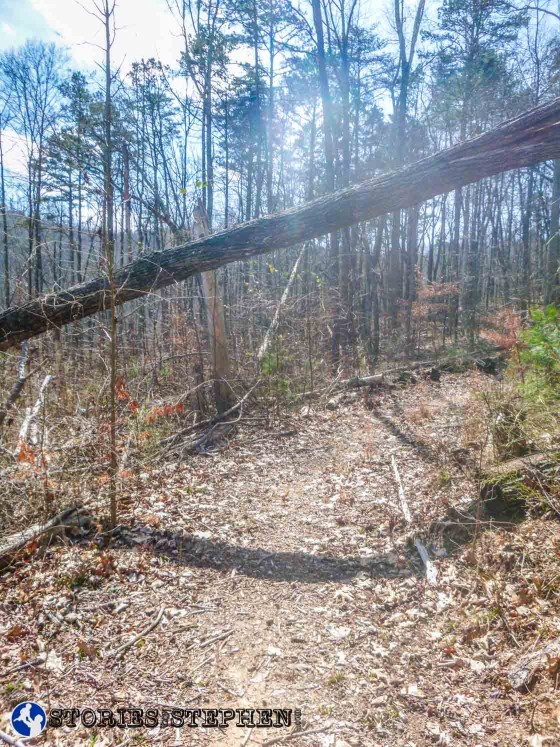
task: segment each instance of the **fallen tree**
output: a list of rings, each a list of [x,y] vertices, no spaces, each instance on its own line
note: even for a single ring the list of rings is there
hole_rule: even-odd
[[[59,536],[64,535],[68,529],[87,526],[89,519],[89,514],[83,507],[75,506],[64,510],[47,521],[38,523],[24,530],[3,538],[0,544],[0,569],[4,568],[11,560],[16,553],[32,541],[41,538],[47,541],[55,535]]]
[[[115,273],[116,301],[119,305],[196,274],[217,268],[225,264],[298,244],[395,210],[410,207],[437,195],[448,192],[480,179],[505,171],[560,157],[560,97],[499,126],[487,133],[431,156],[402,169],[325,196],[293,209],[249,222],[178,247],[140,257]],[[109,308],[111,295],[108,276],[100,276],[61,292],[53,293],[0,313],[0,351],[7,350],[24,340]]]

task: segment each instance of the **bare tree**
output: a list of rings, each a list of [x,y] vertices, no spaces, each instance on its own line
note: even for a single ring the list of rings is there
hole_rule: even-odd
[[[30,296],[43,290],[43,253],[41,233],[41,210],[44,176],[45,149],[48,135],[54,125],[57,109],[61,68],[65,60],[65,54],[55,45],[36,41],[28,42],[18,49],[6,52],[0,59],[0,71],[11,90],[10,106],[13,116],[13,126],[22,137],[26,153],[27,168],[28,234],[28,292]]]

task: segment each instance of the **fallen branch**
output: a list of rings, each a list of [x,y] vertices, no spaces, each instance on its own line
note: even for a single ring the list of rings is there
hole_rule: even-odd
[[[384,373],[377,374],[360,377],[358,376],[343,380],[338,383],[338,387],[347,388],[359,388],[369,386],[379,385],[383,383],[384,377]]]
[[[33,425],[44,403],[44,397],[46,389],[52,380],[52,375],[48,374],[46,375],[41,385],[38,396],[33,408],[28,409],[19,433],[16,449],[16,454],[19,454],[21,449],[28,439],[29,430],[33,429]]]
[[[108,655],[117,661],[136,643],[147,635],[158,626],[163,616],[165,609],[162,605],[155,619],[147,628],[117,649],[112,654]]]
[[[228,417],[242,411],[243,407],[257,387],[262,383],[259,378],[239,401],[225,412],[204,420],[167,438],[162,441],[163,444],[176,445],[187,435],[191,434],[205,427],[209,426],[209,430],[192,442],[183,445],[183,449],[197,449],[205,442],[214,431],[216,427],[226,421]],[[238,418],[230,424],[238,422]]]
[[[457,354],[439,359],[411,362],[372,375],[352,377],[348,379],[336,380],[329,385],[310,391],[297,394],[295,398],[305,400],[327,395],[332,391],[338,391],[339,389],[381,385],[388,376],[407,371],[416,371],[433,367],[438,367],[444,370],[446,366],[454,361],[467,360],[494,359],[487,351],[477,351]],[[497,346],[493,351],[497,353],[496,360],[504,349]]]
[[[46,655],[44,653],[34,659],[11,668],[0,673],[0,679],[4,679],[6,677],[11,675],[16,672],[21,671],[28,668],[44,665],[46,660]]]
[[[218,642],[227,638],[233,634],[233,629],[229,629],[206,640],[201,643],[196,643],[192,644],[185,649],[185,652],[195,649],[201,650],[205,648],[214,643]]]
[[[413,524],[413,520],[403,487],[402,482],[396,461],[392,454],[391,461],[393,470],[398,489],[398,493],[402,511],[406,522],[409,526]],[[419,538],[415,538],[414,544],[426,569],[426,578],[431,585],[437,583],[437,569],[430,559],[426,548]]]
[[[11,737],[7,734],[4,731],[0,730],[0,740],[1,740],[12,747],[27,747],[21,740],[15,739]]]
[[[311,729],[303,731],[294,731],[287,735],[274,738],[263,743],[260,747],[268,747],[288,741],[292,741],[301,737],[323,733],[329,731],[332,733],[337,733],[336,729],[332,730],[327,727],[322,727],[324,728]]]
[[[398,489],[398,494],[401,507],[405,520],[408,525],[412,524],[412,516],[409,508],[396,461],[393,455],[391,457],[391,462]]]
[[[557,638],[538,650],[524,655],[510,669],[508,673],[508,678],[512,687],[516,690],[528,690],[534,685],[540,672],[546,668],[547,664],[551,663],[554,669],[555,662],[560,658],[560,638]]]
[[[39,523],[24,530],[11,535],[4,539],[0,546],[0,568],[5,566],[9,561],[9,559],[30,542],[48,533],[50,538],[54,535],[59,534],[63,534],[67,528],[74,526],[81,526],[84,522],[84,516],[88,513],[81,507],[73,507],[66,509],[49,520],[44,523]]]
[[[270,345],[273,335],[278,327],[281,308],[285,304],[297,273],[298,267],[305,251],[305,246],[303,246],[292,269],[290,276],[281,298],[278,304],[272,321],[266,333],[257,355],[257,360],[260,368],[263,359]]]
[[[426,577],[429,583],[434,584],[437,582],[437,570],[435,566],[431,561],[428,553],[426,548],[420,540],[421,539],[416,538],[414,542],[416,548],[425,566],[426,570]]]

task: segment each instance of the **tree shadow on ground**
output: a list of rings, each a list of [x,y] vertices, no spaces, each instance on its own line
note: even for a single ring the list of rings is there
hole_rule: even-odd
[[[160,531],[137,524],[134,528],[122,528],[115,539],[113,547],[132,546],[148,549],[157,555],[165,556],[166,560],[181,566],[228,572],[235,570],[238,574],[270,581],[314,583],[333,581],[347,581],[362,572],[378,577],[395,577],[401,574],[388,556],[372,556],[365,559],[354,557],[340,557],[329,555],[317,555],[304,552],[269,551],[256,547],[245,547],[170,531]]]
[[[394,420],[389,416],[382,413],[373,411],[372,416],[376,419],[382,422],[403,446],[410,447],[423,459],[433,464],[439,464],[440,460],[432,451],[428,446],[418,441],[411,435],[402,430]]]

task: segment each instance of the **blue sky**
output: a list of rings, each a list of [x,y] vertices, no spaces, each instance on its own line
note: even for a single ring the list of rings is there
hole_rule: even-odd
[[[46,24],[45,19],[33,6],[31,0],[0,0],[0,50],[20,45],[29,37],[34,37],[53,40],[57,37]]]
[[[94,9],[93,0],[84,0],[80,3],[75,0],[0,0],[0,52],[21,45],[28,39],[38,39],[55,42],[68,49],[71,67],[84,70],[94,70],[102,58],[103,30],[101,24],[85,9]],[[117,33],[113,53],[113,65],[121,68],[121,73],[126,73],[131,63],[142,58],[156,57],[173,66],[180,56],[182,42],[177,33],[177,28],[164,0],[117,0],[116,18],[117,22]],[[5,164],[8,174],[25,175],[25,150],[23,140],[9,128],[4,134]]]
[[[100,55],[100,50],[94,44],[102,42],[101,25],[85,10],[94,8],[94,0],[7,0],[0,0],[0,51],[23,43],[28,38],[38,38],[57,42],[68,47],[74,62],[80,66],[94,66]],[[124,61],[125,68],[133,61],[141,58],[158,57],[167,64],[174,64],[180,55],[182,43],[178,35],[177,25],[168,9],[166,0],[117,0],[116,15],[118,30],[115,47],[115,59],[120,63]],[[360,14],[363,22],[380,24],[387,27],[386,17],[391,7],[391,0],[362,0]],[[410,0],[410,9],[415,9],[418,0]]]
[[[21,45],[28,39],[38,39],[56,42],[68,50],[72,67],[86,71],[96,69],[103,56],[104,35],[101,23],[87,11],[95,9],[94,0],[0,0],[0,51]],[[113,50],[113,68],[119,67],[122,76],[134,61],[153,57],[161,59],[164,63],[175,66],[183,47],[176,20],[172,16],[165,0],[117,0],[116,9],[117,34]],[[391,6],[391,0],[362,0],[361,18],[364,23],[380,23],[390,33],[386,18]],[[25,170],[22,144],[14,132],[7,130],[5,160],[8,172],[24,174]],[[410,7],[415,8],[418,0],[410,0]],[[307,4],[306,0],[301,0],[303,5]]]
[[[81,67],[94,67],[101,54],[98,44],[102,43],[102,25],[88,13],[86,9],[93,9],[93,0],[84,0],[80,3],[75,0],[0,0],[0,51],[21,44],[31,37],[57,42],[67,47],[75,65]],[[159,56],[165,63],[174,64],[178,58],[182,47],[176,27],[164,0],[118,0],[116,14],[118,31],[115,46],[114,61],[127,67],[136,59]]]

